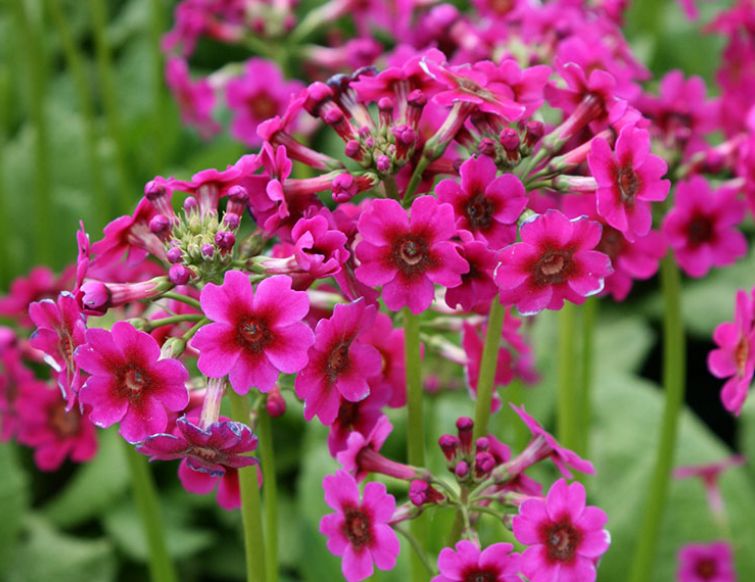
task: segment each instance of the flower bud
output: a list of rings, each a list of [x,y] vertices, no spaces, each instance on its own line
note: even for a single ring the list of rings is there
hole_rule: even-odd
[[[188,283],[193,273],[186,267],[179,263],[171,266],[168,273],[168,280],[175,285],[184,285]]]
[[[459,447],[460,441],[456,436],[446,434],[439,437],[438,443],[443,452],[444,455],[449,462],[455,459]]]
[[[465,453],[470,453],[473,434],[474,422],[470,417],[461,417],[457,420],[456,425],[462,449]]]
[[[278,388],[274,388],[267,396],[265,404],[267,413],[272,419],[283,415],[286,411],[286,402]]]

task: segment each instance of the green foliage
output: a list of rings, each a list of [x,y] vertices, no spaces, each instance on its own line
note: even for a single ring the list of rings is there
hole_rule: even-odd
[[[14,448],[8,444],[0,445],[0,494],[0,508],[2,508],[2,519],[0,519],[0,572],[4,571],[13,558],[13,548],[21,528],[23,516],[28,504],[27,479],[25,475],[21,470],[16,461]]]

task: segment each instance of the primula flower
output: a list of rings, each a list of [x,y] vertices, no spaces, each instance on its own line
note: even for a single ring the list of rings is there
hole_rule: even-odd
[[[524,187],[519,179],[514,174],[506,174],[496,177],[497,168],[493,160],[486,156],[466,160],[460,167],[461,183],[449,179],[441,181],[435,188],[439,201],[449,203],[453,206],[458,228],[470,231],[475,237],[488,243],[492,249],[496,250],[514,242],[516,235],[516,222],[526,207],[528,199]]]
[[[337,417],[329,427],[328,436],[328,446],[330,454],[334,457],[347,447],[348,438],[355,431],[365,436],[369,434],[378,421],[383,416],[382,408],[385,404],[388,394],[379,391],[371,390],[370,394],[364,399],[358,402],[351,402],[341,397]]]
[[[184,459],[180,464],[178,470],[179,480],[186,491],[199,495],[206,495],[217,489],[216,499],[219,506],[228,511],[238,509],[241,505],[241,499],[238,472],[235,468],[227,467],[222,474],[212,474],[191,469],[188,464],[188,460]]]
[[[291,278],[284,276],[276,276],[263,280],[254,291],[247,274],[240,271],[227,271],[222,285],[207,284],[202,291],[200,301],[204,314],[214,322],[200,329],[192,340],[192,347],[199,351],[198,366],[201,372],[210,377],[222,377],[228,374],[232,388],[239,394],[246,394],[253,386],[266,393],[273,388],[280,372],[293,373],[301,371],[307,363],[307,351],[315,339],[309,327],[301,321],[309,311],[309,302],[305,293],[291,290]]]
[[[455,549],[445,548],[441,551],[438,557],[438,568],[441,574],[434,577],[431,582],[472,582],[476,581],[493,582],[520,582],[519,571],[520,554],[512,552],[514,545],[507,543],[497,543],[481,550],[477,544],[467,540],[456,542]]]
[[[221,419],[204,427],[196,424],[184,416],[176,421],[176,428],[172,434],[156,434],[149,437],[138,445],[138,451],[154,460],[168,461],[178,459],[186,459],[187,465],[192,470],[208,473],[213,476],[222,475],[228,467],[236,469],[256,464],[256,459],[244,454],[257,449],[257,440],[250,428],[242,423]]]
[[[602,291],[605,277],[613,273],[609,258],[603,253],[594,250],[601,238],[601,227],[599,223],[585,219],[569,219],[559,211],[551,209],[524,224],[520,230],[522,241],[504,248],[500,254],[501,263],[496,271],[495,279],[500,291],[500,298],[503,303],[516,306],[523,315],[530,315],[545,309],[560,309],[565,299],[580,305],[589,296]]]
[[[674,207],[666,216],[663,223],[663,231],[682,270],[691,277],[703,277],[714,267],[722,267],[732,264],[747,253],[747,242],[744,236],[736,227],[745,218],[746,204],[739,199],[736,190],[725,188],[713,191],[706,180],[700,176],[694,176],[678,184],[674,199]]]
[[[75,463],[82,463],[91,459],[97,452],[96,428],[89,420],[89,415],[76,409],[66,410],[66,402],[62,399],[58,390],[51,388],[44,383],[35,380],[23,386],[22,395],[16,403],[19,426],[18,439],[21,443],[34,448],[34,459],[38,468],[43,471],[56,471],[68,456]]]
[[[187,62],[180,58],[174,57],[167,60],[165,74],[167,84],[179,104],[182,120],[187,124],[195,127],[204,138],[208,138],[219,131],[220,125],[211,117],[215,101],[214,91],[207,80],[192,81]]]
[[[677,577],[677,582],[736,582],[736,573],[731,546],[727,542],[719,541],[708,544],[688,544],[682,547],[679,552],[679,566]]]
[[[605,512],[598,507],[585,505],[586,497],[584,486],[577,481],[569,485],[564,479],[559,479],[550,489],[545,499],[530,498],[521,504],[518,515],[513,518],[513,532],[518,541],[529,546],[523,553],[521,559],[521,569],[531,582],[542,582],[556,580],[567,582],[593,582],[596,578],[596,562],[607,550],[610,544],[610,533],[603,528],[607,520]]]
[[[15,334],[11,337],[4,338],[7,343],[0,351],[0,442],[5,442],[16,436],[19,426],[17,414],[17,405],[25,384],[36,381],[33,373],[24,365],[20,350],[15,346]],[[8,328],[0,328],[0,331],[4,331]]]
[[[681,466],[674,469],[673,476],[678,479],[695,477],[701,480],[705,488],[709,506],[713,514],[717,517],[723,516],[725,512],[723,498],[719,484],[719,480],[721,473],[730,468],[743,465],[746,459],[740,455],[735,455],[720,461],[701,465]]]
[[[336,512],[324,516],[320,523],[320,530],[328,539],[327,547],[330,552],[342,558],[342,572],[348,582],[360,582],[373,574],[373,563],[381,570],[389,570],[394,567],[400,548],[397,536],[389,524],[396,507],[395,497],[387,493],[385,485],[381,483],[371,482],[366,485],[361,500],[356,480],[345,471],[339,471],[333,475],[326,476],[323,481],[326,503]]]
[[[459,306],[466,311],[472,311],[480,313],[487,313],[491,301],[497,294],[498,290],[493,277],[494,272],[499,262],[495,253],[486,242],[471,239],[471,234],[460,231],[462,241],[459,249],[462,256],[469,266],[469,271],[462,276],[462,282],[459,286],[446,290],[445,297],[446,304],[454,310]]]
[[[383,286],[383,299],[388,308],[395,311],[407,306],[415,315],[429,308],[434,296],[434,282],[450,289],[461,284],[461,275],[469,270],[468,264],[461,258],[455,246],[450,240],[456,233],[452,205],[439,203],[433,196],[423,196],[413,201],[410,219],[396,200],[376,200],[364,211],[359,220],[358,227],[362,240],[356,248],[356,255],[361,263],[356,270],[357,279],[366,285]]]
[[[189,375],[182,363],[175,359],[160,359],[160,347],[154,338],[148,334],[137,330],[127,322],[120,321],[114,324],[111,332],[101,329],[89,329],[86,333],[86,343],[75,351],[75,361],[82,369],[90,374],[79,393],[79,399],[82,405],[91,407],[90,418],[97,425],[104,428],[120,422],[120,434],[129,442],[140,441],[153,434],[164,432],[168,424],[168,412],[179,412],[187,406],[189,399],[186,385]]]
[[[354,303],[335,305],[332,317],[318,321],[315,333],[315,343],[309,351],[309,362],[297,377],[295,383],[296,394],[305,401],[304,415],[308,421],[316,415],[323,424],[330,425],[336,420],[340,397],[356,403],[369,395],[368,379],[377,376],[381,370],[381,360],[379,352],[372,346],[362,341],[361,337],[369,328],[375,317],[375,307],[366,305],[363,299]]]
[[[335,228],[330,224],[328,211],[323,209],[321,213],[310,218],[302,218],[297,221],[291,232],[294,256],[299,267],[313,278],[324,278],[337,274],[349,257],[349,253],[345,247],[347,236]]]
[[[652,225],[651,202],[659,202],[665,199],[669,191],[670,181],[661,179],[666,172],[667,166],[663,159],[650,153],[650,139],[647,131],[630,126],[623,129],[616,142],[615,151],[611,152],[608,142],[600,137],[593,140],[588,160],[591,172],[598,183],[597,195],[597,211],[609,225],[620,231],[631,241],[648,234]]]
[[[85,342],[86,320],[74,296],[69,293],[61,293],[55,301],[48,299],[32,303],[29,307],[29,316],[37,327],[30,340],[30,344],[35,348],[45,353],[45,360],[54,370],[58,385],[66,401],[68,410],[72,409],[80,388],[81,378],[79,369],[74,360],[74,350]]]
[[[380,354],[382,363],[381,372],[378,376],[367,379],[370,385],[371,395],[380,394],[379,399],[387,398],[387,405],[394,408],[405,406],[406,400],[406,383],[404,330],[400,328],[394,328],[390,317],[384,313],[377,311],[375,319],[360,339],[376,348]]]
[[[742,290],[737,291],[734,322],[726,322],[719,325],[714,332],[713,338],[718,348],[710,352],[708,359],[708,366],[712,374],[718,378],[728,378],[721,392],[722,401],[726,409],[739,416],[747,396],[749,387],[755,374],[755,288],[749,294]]]
[[[5,296],[0,298],[0,315],[13,319],[23,326],[32,325],[28,312],[29,305],[33,302],[48,298],[53,298],[70,286],[73,277],[70,269],[66,269],[59,277],[47,267],[35,267],[24,277],[18,277],[11,282],[9,293]]]

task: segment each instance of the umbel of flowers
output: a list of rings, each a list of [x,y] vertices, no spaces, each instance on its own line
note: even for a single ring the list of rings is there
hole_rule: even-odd
[[[256,149],[221,170],[203,169],[187,180],[158,176],[148,182],[132,213],[113,220],[93,245],[81,225],[77,263],[58,280],[40,269],[15,284],[0,313],[24,312],[17,323],[37,328],[29,342],[4,329],[1,337],[0,434],[34,447],[39,468],[52,471],[67,457],[86,462],[95,452],[94,426],[117,427],[129,450],[155,461],[179,461],[178,476],[186,490],[201,495],[216,491],[219,505],[242,512],[248,580],[277,580],[276,487],[271,423],[298,399],[305,419],[328,427],[327,448],[342,468],[322,481],[329,512],[319,524],[329,551],[341,558],[344,579],[355,582],[396,566],[402,535],[412,556],[413,581],[593,581],[610,542],[605,511],[588,504],[584,487],[571,472],[593,473],[584,457],[586,421],[573,406],[578,397],[572,361],[573,308],[598,295],[624,301],[635,280],[651,278],[663,263],[668,410],[647,507],[662,507],[673,459],[676,417],[683,394],[683,336],[679,326],[679,268],[693,278],[733,263],[748,251],[739,227],[747,208],[739,194],[750,169],[747,135],[732,130],[722,145],[706,145],[719,111],[697,81],[672,73],[661,81],[659,97],[642,91],[647,72],[634,60],[619,31],[620,9],[569,7],[570,17],[551,35],[565,5],[475,2],[479,11],[466,15],[447,5],[404,7],[419,25],[395,32],[404,43],[373,66],[376,55],[364,50],[362,63],[312,45],[302,49],[302,61],[337,75],[317,75],[307,84],[287,82],[269,62],[249,60],[241,78],[230,79],[233,66],[198,86],[189,81],[186,60],[203,34],[228,43],[245,40],[284,66],[290,57],[261,46],[290,36],[294,46],[332,20],[350,13],[362,41],[377,10],[369,3],[332,0],[296,23],[287,17],[286,2],[240,11],[231,3],[184,1],[165,47],[182,56],[168,62],[168,79],[187,117],[206,134],[218,129],[210,115],[215,90],[224,89],[230,107],[237,110],[232,132]],[[538,379],[525,321],[546,310],[561,312],[557,439],[522,407],[512,407],[531,434],[516,453],[489,430],[489,418],[503,407],[497,387]],[[743,291],[737,296],[735,321],[718,327],[709,368],[726,382],[721,396],[728,410],[740,412],[755,370],[755,298]],[[461,417],[433,451],[425,451],[422,372],[443,359],[460,372],[436,382],[443,390],[463,376],[475,418]],[[638,542],[632,580],[648,578],[661,515],[650,510]],[[458,521],[443,549],[428,546],[427,518],[450,507]],[[380,452],[392,431],[388,410],[406,417],[407,456],[393,459]],[[527,471],[542,462],[553,464],[562,475],[556,482],[535,480]],[[480,531],[488,519],[511,531],[510,538],[490,543]],[[28,362],[45,361],[53,371],[51,383],[36,379]],[[155,572],[171,572],[167,554],[154,549]],[[406,499],[392,494],[383,481],[405,481]],[[447,472],[433,473],[428,455],[444,455]],[[683,555],[686,562],[704,551],[692,547]],[[712,561],[727,552],[708,548]]]

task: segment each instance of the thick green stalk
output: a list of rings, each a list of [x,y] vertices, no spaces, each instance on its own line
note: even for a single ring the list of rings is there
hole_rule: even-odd
[[[241,510],[244,535],[244,541],[246,565],[246,582],[266,582],[265,547],[261,513],[261,504],[259,486],[257,480],[257,470],[255,466],[242,468],[238,470],[242,505]],[[250,421],[250,406],[247,396],[240,396],[233,391],[229,391],[233,419],[248,425]]]
[[[119,176],[120,206],[121,212],[129,212],[134,204],[138,199],[138,193],[132,193],[130,189],[130,180],[125,143],[113,78],[111,53],[107,35],[107,8],[105,0],[90,0],[89,3],[92,19],[99,85],[101,91],[102,101],[109,137],[113,144],[115,153],[115,160]]]
[[[259,419],[258,430],[262,471],[264,477],[263,492],[266,547],[266,561],[268,577],[268,582],[277,582],[278,576],[278,518],[277,485],[271,417],[262,409]]]
[[[651,577],[668,490],[670,476],[673,464],[677,433],[678,420],[684,402],[685,380],[685,339],[681,313],[681,286],[679,270],[670,252],[663,260],[661,270],[661,282],[664,305],[663,336],[663,380],[665,400],[660,436],[656,453],[656,462],[645,505],[645,512],[640,530],[629,580],[633,582],[647,582]]]
[[[178,580],[173,564],[168,554],[157,492],[147,459],[135,450],[135,446],[123,441],[131,475],[133,493],[146,538],[149,555],[149,569],[152,582],[174,582]]]
[[[499,348],[505,312],[503,305],[495,298],[491,304],[488,320],[485,340],[477,385],[477,392],[475,413],[474,436],[478,438],[487,434],[493,396]]]
[[[153,169],[155,174],[161,172],[163,168],[166,139],[166,133],[164,129],[164,121],[167,115],[164,82],[164,69],[163,54],[161,48],[161,39],[164,29],[164,14],[165,4],[160,0],[151,0],[149,33],[152,52],[152,65],[154,89],[153,118],[153,130],[151,139],[153,147]]]
[[[570,450],[578,447],[580,440],[580,425],[578,415],[579,411],[577,398],[578,386],[576,378],[576,323],[576,309],[572,303],[566,301],[558,316],[558,364],[557,425],[559,442]]]
[[[23,0],[16,0],[10,3],[14,7],[21,43],[18,56],[25,61],[23,69],[27,85],[30,123],[34,130],[34,149],[36,158],[33,175],[34,191],[33,216],[35,249],[34,262],[52,265],[54,243],[51,230],[53,219],[51,163],[48,122],[45,109],[46,81],[45,77],[47,69],[43,47],[37,24],[32,22],[28,10],[27,2]]]
[[[13,262],[13,255],[9,250],[8,241],[12,232],[12,222],[5,192],[5,160],[4,156],[8,133],[8,115],[10,76],[4,68],[0,73],[0,229],[7,234],[6,242],[0,246],[0,291],[6,291],[10,281],[15,272],[15,266]]]
[[[594,349],[594,332],[597,318],[598,298],[589,298],[581,309],[581,321],[582,329],[580,385],[579,396],[579,416],[581,428],[579,446],[576,450],[583,457],[589,457],[589,437],[592,413],[591,408],[591,395],[593,375]]]
[[[410,465],[421,467],[425,465],[425,447],[423,405],[423,396],[421,372],[419,318],[411,312],[408,308],[404,308],[405,348],[406,370],[407,405],[408,416],[407,425],[408,461]],[[426,549],[427,525],[423,516],[412,520],[410,527],[411,534],[422,549]],[[416,553],[411,553],[411,573],[413,582],[421,582],[427,579],[425,567]]]

